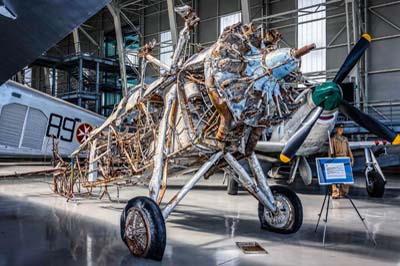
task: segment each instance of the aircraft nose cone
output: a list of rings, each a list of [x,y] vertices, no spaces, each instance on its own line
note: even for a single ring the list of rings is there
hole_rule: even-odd
[[[315,105],[322,107],[324,110],[329,111],[333,110],[339,107],[343,97],[342,91],[339,85],[333,82],[325,82],[320,85],[315,87],[312,93],[312,99]]]

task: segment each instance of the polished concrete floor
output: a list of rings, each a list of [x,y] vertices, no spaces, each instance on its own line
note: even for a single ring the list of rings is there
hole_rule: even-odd
[[[378,245],[373,245],[356,213],[346,199],[336,200],[330,213],[325,246],[321,245],[323,226],[314,234],[317,217],[323,198],[323,192],[316,186],[305,189],[299,184],[295,185],[303,204],[304,216],[303,226],[298,233],[291,235],[280,235],[260,230],[257,214],[257,202],[244,191],[237,196],[228,196],[221,184],[221,176],[216,176],[209,182],[204,181],[183,200],[167,222],[167,246],[163,261],[158,262],[135,258],[129,252],[120,239],[119,234],[119,217],[125,201],[137,195],[148,195],[145,187],[123,188],[120,195],[120,203],[94,198],[78,198],[68,204],[64,198],[52,194],[50,187],[51,180],[43,178],[36,178],[0,181],[0,266],[27,265],[201,265],[367,265],[400,265],[400,179],[390,178],[385,199],[368,199],[361,179],[360,185],[352,187],[352,195],[362,215],[366,217],[367,225]],[[237,241],[256,241],[269,252],[261,255],[246,255],[235,246]],[[165,197],[167,198],[177,191],[184,178],[171,181],[172,187]],[[116,191],[111,189],[111,196],[116,199]]]

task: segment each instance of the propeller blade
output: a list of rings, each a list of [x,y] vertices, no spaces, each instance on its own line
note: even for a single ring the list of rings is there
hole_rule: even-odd
[[[322,107],[317,106],[309,113],[299,126],[294,134],[290,137],[280,155],[280,160],[285,163],[288,163],[295,155],[309,134],[313,126],[323,111]]]
[[[366,128],[370,132],[380,137],[381,138],[391,142],[394,146],[400,144],[400,135],[395,132],[388,127],[383,124],[376,119],[364,113],[355,107],[351,105],[346,101],[342,101],[339,107],[340,111],[362,127]]]
[[[333,81],[334,82],[338,84],[342,83],[343,81],[359,60],[369,46],[371,41],[371,36],[368,34],[363,34],[359,41],[356,44],[350,52],[343,63],[341,67],[337,73]]]

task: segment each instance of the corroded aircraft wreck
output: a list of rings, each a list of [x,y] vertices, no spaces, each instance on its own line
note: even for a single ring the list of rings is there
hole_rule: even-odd
[[[92,131],[90,137],[71,155],[72,163],[61,163],[66,170],[55,176],[55,189],[70,197],[75,183],[87,188],[93,187],[147,182],[149,187],[149,197],[135,197],[128,202],[121,216],[121,238],[134,255],[158,260],[162,259],[166,242],[165,221],[176,206],[202,177],[207,177],[220,170],[227,172],[259,201],[259,219],[263,229],[280,233],[295,233],[302,225],[302,205],[296,194],[286,187],[269,185],[254,150],[259,139],[267,139],[268,129],[285,122],[301,110],[303,121],[298,122],[299,128],[294,130],[281,154],[281,159],[286,162],[293,157],[323,111],[338,108],[342,98],[339,85],[349,71],[344,71],[338,79],[310,90],[299,70],[302,57],[316,46],[312,44],[299,49],[279,48],[279,33],[275,31],[264,32],[253,25],[236,24],[225,28],[215,44],[189,57],[187,55],[190,33],[200,20],[190,6],[183,6],[175,9],[185,22],[172,58],[172,66],[167,66],[151,54],[157,43],[150,43],[141,48],[141,83],[129,91],[103,125]],[[171,171],[188,168],[199,168],[179,192],[160,208],[167,186],[167,176]],[[143,81],[147,64],[152,64],[164,70],[158,79],[148,85]]]
[[[261,29],[239,23],[226,28],[214,45],[187,58],[185,53],[189,42],[189,34],[200,21],[190,6],[183,6],[175,10],[185,21],[185,26],[180,33],[180,37],[172,58],[172,66],[167,66],[151,55],[156,43],[146,44],[139,53],[142,59],[142,82],[130,91],[103,125],[93,131],[88,139],[72,154],[73,162],[64,177],[72,177],[85,187],[112,184],[123,181],[134,183],[149,179],[149,198],[141,197],[130,200],[121,216],[121,237],[134,255],[157,259],[162,259],[166,238],[164,221],[199,179],[223,168],[235,175],[242,184],[260,203],[260,221],[267,230],[286,233],[296,232],[302,224],[301,202],[295,193],[284,187],[269,187],[259,162],[254,152],[255,145],[267,128],[284,120],[303,103],[301,91],[287,84],[301,81],[299,70],[301,56],[313,49],[314,44],[300,49],[282,48],[278,49],[279,33],[275,31],[266,32],[264,39]],[[162,211],[159,206],[166,190],[168,172],[178,168],[198,166],[198,170],[183,188],[165,206]],[[149,84],[144,84],[144,75],[147,64],[153,64],[165,70],[157,80]],[[238,160],[248,159],[248,164],[255,174],[248,173]],[[84,164],[80,155],[85,151],[88,155]],[[61,179],[62,173],[55,182]]]

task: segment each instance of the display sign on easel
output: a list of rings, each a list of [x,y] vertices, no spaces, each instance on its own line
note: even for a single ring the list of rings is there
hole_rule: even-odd
[[[349,157],[337,157],[335,158],[316,158],[317,173],[320,186],[321,185],[335,185],[339,186],[345,184],[354,184],[351,163]],[[325,219],[323,221],[325,222],[322,242],[325,246],[325,238],[328,220],[329,205],[332,197],[332,189],[330,186],[326,189],[326,193],[322,204],[315,230],[317,232],[320,220],[326,203]],[[362,222],[367,232],[369,237],[376,246],[376,243],[371,234],[365,222],[365,218],[361,216],[361,215],[353,201],[349,195],[344,195],[344,197],[348,199]]]
[[[354,182],[352,171],[351,163],[349,157],[337,157],[335,158],[316,158],[316,162],[318,179],[320,185],[346,184],[353,184]]]

